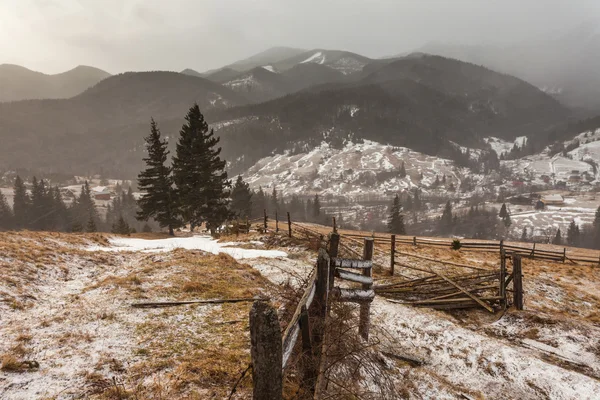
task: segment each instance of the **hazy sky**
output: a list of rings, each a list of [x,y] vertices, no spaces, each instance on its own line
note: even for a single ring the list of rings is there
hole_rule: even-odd
[[[471,43],[523,41],[594,19],[600,21],[600,0],[281,0],[0,0],[0,63],[20,64],[32,69],[50,73],[61,72],[80,64],[91,65],[116,73],[131,70],[179,70],[191,68],[201,71],[221,66],[274,46],[343,49],[374,57],[396,54],[414,49],[430,41]]]

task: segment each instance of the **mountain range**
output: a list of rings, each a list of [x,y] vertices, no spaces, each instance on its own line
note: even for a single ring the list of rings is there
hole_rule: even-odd
[[[104,71],[93,67],[85,66],[79,66],[63,73],[53,75],[49,75],[33,71],[20,66],[9,64],[2,64],[0,67],[0,102],[15,101],[31,99],[48,99],[69,98],[75,96],[104,79],[111,75]]]
[[[308,50],[278,47],[215,70],[202,73],[189,69],[178,72],[132,72],[111,76],[98,70],[81,67],[61,75],[63,86],[78,93],[63,96],[43,94],[19,95],[13,93],[35,93],[25,87],[38,87],[40,94],[46,86],[36,83],[39,77],[58,77],[31,72],[36,78],[17,80],[5,74],[29,71],[18,67],[0,69],[0,87],[21,83],[22,89],[12,89],[13,98],[6,96],[0,104],[0,139],[5,145],[0,148],[0,169],[29,168],[81,174],[98,173],[113,176],[134,177],[140,169],[143,152],[143,137],[147,134],[150,118],[154,118],[165,135],[171,137],[177,133],[188,108],[196,101],[222,140],[223,154],[233,172],[242,172],[262,157],[281,152],[303,152],[319,146],[324,141],[339,147],[348,140],[371,140],[390,145],[406,147],[425,154],[453,159],[460,157],[457,146],[487,149],[485,137],[492,136],[511,141],[518,136],[527,136],[541,146],[550,142],[575,114],[549,93],[519,78],[463,61],[421,53],[415,53],[400,57],[374,60],[351,52],[319,49]],[[84,84],[83,76],[90,79]]]

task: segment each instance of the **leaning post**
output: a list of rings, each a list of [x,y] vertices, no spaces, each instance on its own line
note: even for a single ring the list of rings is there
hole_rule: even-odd
[[[287,212],[288,230],[288,235],[290,239],[292,236],[292,228],[291,217],[289,212]]]
[[[514,291],[513,300],[516,310],[523,310],[523,293],[522,276],[522,261],[521,256],[516,256],[516,254],[513,258],[513,279]]]
[[[395,261],[396,241],[396,235],[394,234],[392,235],[391,236],[391,240],[390,259],[390,264],[391,274],[393,277],[395,270]]]
[[[359,317],[359,333],[362,338],[366,341],[368,341],[370,324],[370,302],[361,302],[360,306]],[[364,238],[363,260],[371,261],[373,257],[374,242],[374,238]],[[370,277],[372,276],[372,268],[365,268],[362,275]],[[368,290],[372,289],[372,284],[363,284],[362,287],[363,290]]]

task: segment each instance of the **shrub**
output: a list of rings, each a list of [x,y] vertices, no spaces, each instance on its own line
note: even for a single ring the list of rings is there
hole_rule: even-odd
[[[453,250],[459,250],[462,246],[462,245],[459,239],[454,239],[451,246]]]

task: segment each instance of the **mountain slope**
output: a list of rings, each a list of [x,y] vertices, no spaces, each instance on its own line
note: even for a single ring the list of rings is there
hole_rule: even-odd
[[[15,101],[27,99],[45,99],[68,98],[76,95],[80,93],[104,79],[111,75],[106,72],[96,68],[85,66],[79,66],[69,71],[54,75],[48,75],[30,70],[21,66],[6,64],[0,65],[0,102],[11,101]]]
[[[306,51],[302,49],[286,47],[273,47],[264,51],[242,60],[232,63],[226,67],[239,71],[246,71],[260,66],[271,65],[301,54]]]
[[[205,79],[172,72],[144,72],[140,73],[127,73],[111,77],[73,98],[56,100],[33,100],[8,103],[0,103],[0,162],[0,168],[41,168],[51,171],[68,171],[72,173],[90,171],[102,171],[116,175],[135,176],[140,167],[143,138],[147,133],[150,117],[155,118],[158,122],[173,121],[165,134],[174,134],[183,121],[187,109],[196,101],[204,111],[248,103],[244,97],[220,85]]]
[[[483,138],[490,136],[510,139],[527,134],[534,140],[544,134],[547,129],[564,122],[570,112],[549,96],[521,80],[494,72],[484,68],[440,57],[423,55],[383,64],[370,75],[355,82],[331,83],[314,87],[276,100],[213,113],[212,118],[219,121],[238,121],[224,126],[219,132],[231,141],[232,147],[224,149],[230,158],[238,161],[241,168],[248,167],[259,158],[274,152],[307,150],[321,143],[323,139],[338,146],[348,139],[367,139],[381,143],[404,147],[430,155],[439,155],[449,158],[459,157],[452,142],[471,147],[484,147]],[[269,147],[253,147],[251,143],[270,143]]]
[[[273,64],[275,67],[281,70],[286,70],[298,65],[309,63],[323,65],[347,75],[361,71],[365,65],[373,60],[358,54],[345,51],[335,50],[314,49],[294,56]]]
[[[487,66],[492,69],[517,76],[541,88],[569,106],[587,108],[597,111],[600,107],[600,76],[597,72],[600,68],[600,32],[598,28],[598,21],[589,21],[569,31],[540,38],[534,41],[505,46],[485,45],[469,46],[441,43],[431,43],[423,47],[422,51]]]

